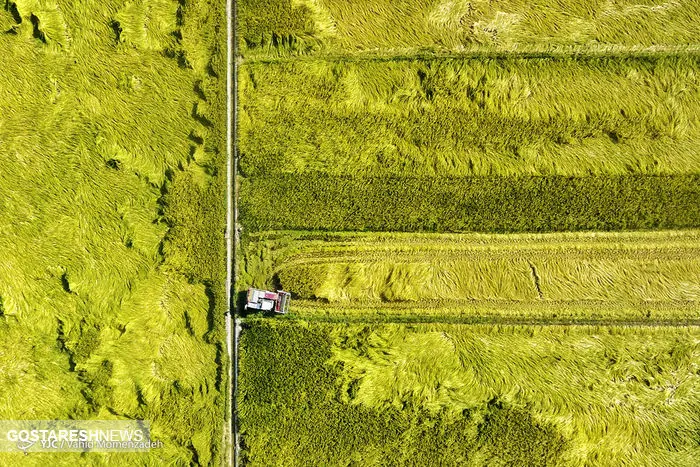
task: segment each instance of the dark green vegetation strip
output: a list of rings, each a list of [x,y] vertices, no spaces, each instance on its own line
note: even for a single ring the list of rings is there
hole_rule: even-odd
[[[311,173],[301,175],[280,175],[241,180],[240,216],[246,228],[252,230],[286,229],[329,230],[522,232],[687,228],[700,226],[700,176],[632,176],[610,177],[511,177],[423,178],[375,177],[369,178],[333,177]]]
[[[697,455],[698,402],[694,395],[700,384],[694,363],[698,357],[698,329],[627,329],[612,327],[581,327],[331,324],[261,320],[248,323],[242,335],[240,412],[245,461],[251,465],[346,465],[350,462],[365,465],[379,460],[389,465],[580,465],[588,463],[614,465],[632,462],[644,465],[692,465]]]
[[[560,49],[526,51],[508,50],[496,50],[450,51],[430,51],[420,50],[395,53],[387,51],[378,52],[372,51],[351,54],[343,53],[329,53],[321,56],[315,55],[297,55],[261,56],[246,60],[241,58],[241,62],[247,65],[256,64],[277,64],[294,62],[298,63],[323,61],[338,63],[346,62],[351,63],[371,62],[378,63],[387,62],[424,61],[428,62],[448,59],[455,60],[480,60],[491,59],[502,60],[533,59],[559,61],[572,60],[585,61],[605,59],[617,60],[630,59],[639,59],[656,60],[664,58],[697,57],[700,53],[700,44],[686,47],[656,49],[652,48],[636,48],[632,49],[608,47],[597,50],[584,51],[575,47]]]
[[[575,318],[566,317],[562,318],[556,317],[556,313],[552,313],[549,317],[506,317],[496,314],[490,315],[483,313],[479,316],[459,316],[433,313],[420,315],[416,314],[393,314],[389,312],[384,312],[377,314],[350,315],[330,309],[326,305],[318,304],[318,312],[327,314],[304,314],[300,316],[296,316],[292,313],[276,319],[287,321],[301,320],[311,322],[346,324],[412,324],[417,325],[424,324],[451,324],[497,326],[595,326],[638,327],[654,328],[658,327],[685,328],[691,326],[700,327],[700,319],[686,317],[673,319],[641,318],[610,318],[606,317],[590,318],[585,317]]]

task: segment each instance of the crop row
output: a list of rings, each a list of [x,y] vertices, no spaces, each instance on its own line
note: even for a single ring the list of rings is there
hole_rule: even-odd
[[[474,300],[572,300],[648,301],[653,300],[700,301],[700,249],[669,252],[632,251],[625,254],[614,254],[607,258],[591,257],[585,252],[572,255],[565,251],[550,255],[541,255],[539,251],[513,252],[507,255],[485,255],[477,259],[455,255],[451,257],[415,258],[409,254],[387,254],[380,259],[364,260],[350,257],[319,263],[313,261],[288,264],[278,272],[280,285],[304,298],[316,298],[333,302],[375,301]]]
[[[308,300],[294,299],[292,303],[290,318],[333,323],[436,323],[506,325],[613,325],[636,326],[665,326],[676,327],[700,325],[700,301],[673,301],[619,302],[607,300],[565,300],[561,301],[551,300],[514,301],[502,300],[471,300],[463,301],[446,299],[415,302],[346,302],[324,303],[318,300]]]
[[[525,232],[691,228],[700,226],[700,175],[667,176],[565,177],[430,177],[424,178],[402,177],[336,177],[315,173],[301,175],[285,174],[240,179],[240,217],[246,229],[251,231],[275,229],[320,230],[424,231],[441,232],[475,231],[480,232]]]
[[[694,320],[700,308],[700,255],[698,231],[554,234],[525,235],[358,233],[267,232],[251,236],[245,251],[239,286],[281,287],[293,294],[292,314],[303,317],[391,319],[401,317],[463,321],[478,319],[610,321],[620,320],[652,322]]]
[[[318,53],[392,52],[421,50],[442,51],[487,50],[534,50],[575,47],[579,50],[598,50],[605,46],[632,47],[686,46],[697,42],[697,35],[692,34],[700,16],[700,10],[695,2],[685,1],[660,4],[642,3],[632,0],[620,0],[613,3],[601,1],[569,0],[555,2],[544,0],[506,0],[498,2],[457,2],[441,0],[398,1],[378,0],[277,0],[267,1],[243,0],[238,2],[239,46],[241,53],[249,57]]]
[[[309,61],[274,64],[247,64],[240,71],[239,149],[241,174],[251,176],[284,173],[322,172],[337,175],[385,175],[444,176],[640,174],[700,173],[700,157],[696,149],[700,143],[700,81],[696,72],[699,59],[690,57],[598,59],[576,57],[556,59],[447,59],[357,63]]]
[[[388,464],[495,465],[691,465],[700,453],[696,438],[699,408],[700,378],[695,364],[700,356],[698,328],[675,329],[657,328],[424,325],[358,325],[268,321],[250,321],[242,333],[241,343],[239,412],[241,432],[245,440],[243,457],[247,464],[323,465],[370,464],[379,459]]]

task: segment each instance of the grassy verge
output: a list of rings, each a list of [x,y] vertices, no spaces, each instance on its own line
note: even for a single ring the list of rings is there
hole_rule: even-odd
[[[700,226],[700,185],[698,176],[545,177],[437,177],[420,178],[398,177],[335,177],[313,173],[301,175],[288,174],[241,180],[240,201],[240,218],[249,231],[276,229],[315,230],[431,231],[525,232],[691,228]]]
[[[0,76],[0,114],[6,117],[0,124],[0,329],[0,354],[5,362],[0,377],[0,392],[6,396],[0,414],[3,419],[149,419],[154,439],[162,440],[165,446],[148,454],[1,454],[0,464],[47,465],[106,465],[219,463],[225,404],[226,367],[221,317],[225,306],[223,220],[225,149],[223,145],[225,86],[222,80],[223,13],[209,1],[179,2],[36,2],[16,1],[0,11],[0,47],[4,52]]]
[[[459,2],[440,0],[363,0],[350,3],[342,0],[268,0],[264,1],[242,0],[238,5],[240,28],[240,48],[246,56],[275,56],[297,54],[340,52],[429,50],[434,51],[457,50],[496,50],[500,49],[525,50],[574,47],[580,50],[594,50],[606,47],[674,47],[697,43],[697,37],[691,32],[700,15],[697,5],[692,2],[667,3],[658,5],[647,2],[641,4],[632,0],[623,0],[613,4],[599,1],[568,0],[563,2],[507,0],[496,3],[482,2]]]
[[[696,438],[698,404],[696,395],[700,384],[694,362],[698,357],[698,329],[627,329],[611,327],[461,326],[457,325],[354,325],[267,321],[251,321],[242,336],[241,385],[241,424],[246,460],[250,465],[265,465],[273,461],[287,465],[346,465],[349,460],[364,464],[380,461],[398,464],[435,462],[452,465],[580,465],[591,463],[602,465],[648,465],[657,464],[690,465],[699,453]]]
[[[314,61],[244,65],[240,77],[240,170],[244,176],[264,176],[285,173],[321,172],[333,175],[387,176],[392,175],[434,176],[561,175],[565,176],[700,173],[698,106],[700,89],[696,73],[697,57],[601,58],[570,57],[555,59],[447,59],[344,63]]]

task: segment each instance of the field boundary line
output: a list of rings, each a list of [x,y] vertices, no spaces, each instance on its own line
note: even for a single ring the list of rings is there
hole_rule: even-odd
[[[576,319],[512,318],[480,317],[422,316],[418,315],[412,316],[390,315],[380,316],[356,316],[341,315],[337,316],[288,316],[275,318],[282,322],[313,322],[343,324],[443,324],[507,326],[541,326],[626,327],[652,328],[657,327],[700,327],[700,319],[658,320],[646,320]],[[269,318],[260,317],[237,318],[237,324],[241,326],[259,321],[269,321]]]
[[[555,60],[595,60],[603,58],[620,59],[628,58],[633,59],[655,59],[669,57],[681,57],[700,58],[700,45],[681,48],[637,49],[587,50],[555,51],[540,50],[524,51],[481,51],[459,52],[415,52],[388,54],[364,53],[332,53],[280,56],[241,58],[241,63],[260,64],[269,64],[306,61],[313,62],[386,62],[419,60],[424,61],[433,61],[449,59],[465,60],[500,59],[523,59],[536,60],[540,59]]]

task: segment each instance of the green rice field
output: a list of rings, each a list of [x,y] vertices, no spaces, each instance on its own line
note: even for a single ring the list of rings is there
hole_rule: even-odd
[[[245,440],[244,463],[255,465],[337,465],[358,462],[370,464],[519,465],[692,465],[699,454],[697,441],[699,376],[696,371],[700,340],[697,326],[681,330],[659,327],[471,326],[448,324],[332,324],[302,321],[282,322],[250,321],[242,336],[240,401],[241,432]]]
[[[463,1],[306,0],[244,1],[238,4],[237,132],[239,241],[237,247],[238,311],[241,323],[237,407],[242,465],[695,466],[700,455],[698,363],[700,312],[700,88],[698,80],[698,2]],[[248,287],[291,292],[291,304],[287,315],[262,314],[243,308]]]
[[[247,466],[697,466],[700,453],[700,17],[698,0],[469,0],[128,0],[5,0],[0,11],[0,420],[146,420],[162,446],[146,452],[0,452],[0,466],[146,465]],[[292,294],[288,314],[262,313],[244,307],[250,287]]]
[[[291,174],[245,178],[240,180],[240,203],[241,223],[251,231],[277,229],[287,230],[360,231],[495,232],[610,231],[626,230],[685,229],[700,226],[700,175],[657,176],[583,177],[419,177],[335,177],[305,173],[301,176]]]
[[[272,64],[252,63],[241,68],[239,127],[240,173],[245,176],[268,176],[283,173],[320,173],[338,176],[489,176],[543,175],[584,176],[699,174],[700,160],[697,150],[700,141],[700,79],[697,74],[699,56],[660,56],[649,57],[593,58],[576,56],[557,59],[491,58],[345,62],[307,61]]]
[[[686,50],[697,46],[697,34],[693,33],[700,8],[694,1],[663,2],[622,0],[614,2],[571,0],[554,2],[546,0],[531,1],[507,0],[501,2],[445,0],[362,0],[350,2],[339,0],[243,0],[238,4],[239,48],[242,55],[253,58],[319,54],[357,53],[391,55],[421,52],[428,53],[502,51],[510,52],[529,51],[600,51],[637,49],[662,50]]]
[[[225,305],[224,194],[225,142],[225,67],[220,61],[226,42],[219,29],[226,18],[214,3],[203,0],[181,3],[174,1],[105,2],[60,0],[52,2],[19,0],[4,2],[0,11],[0,316],[0,418],[4,420],[141,419],[150,421],[153,439],[163,441],[163,447],[147,453],[0,453],[0,465],[219,465],[228,453],[222,443],[226,404],[227,367],[223,323]]]

